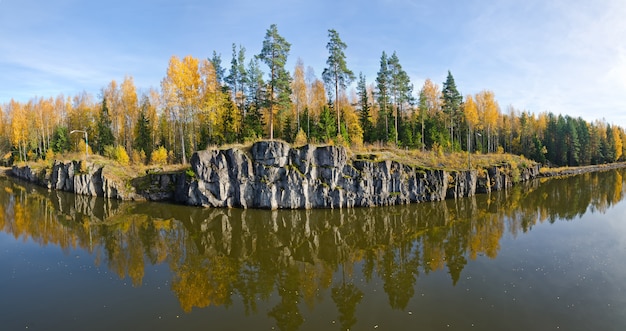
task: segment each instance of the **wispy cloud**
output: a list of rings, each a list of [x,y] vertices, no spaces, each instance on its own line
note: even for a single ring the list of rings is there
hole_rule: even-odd
[[[466,66],[476,66],[487,84],[486,88],[494,89],[496,94],[520,108],[529,108],[533,111],[550,111],[593,119],[604,113],[614,112],[621,107],[622,112],[626,110],[623,98],[626,86],[625,73],[626,23],[623,19],[626,15],[626,5],[620,1],[601,1],[589,3],[585,1],[549,2],[541,1],[505,2],[484,10],[483,14],[472,20],[472,35],[465,47]]]
[[[452,71],[462,94],[475,93],[483,89],[493,90],[502,107],[510,105],[535,112],[549,111],[592,119],[604,116],[626,127],[626,63],[626,3],[622,0],[572,1],[514,0],[376,0],[365,5],[357,1],[303,1],[257,2],[250,0],[238,0],[229,2],[183,1],[131,1],[113,0],[105,4],[73,0],[34,1],[0,0],[0,69],[4,76],[0,83],[0,103],[11,97],[44,91],[64,91],[67,95],[84,89],[95,93],[112,79],[121,80],[125,74],[132,75],[140,89],[159,85],[171,55],[209,57],[213,49],[222,54],[223,66],[229,66],[231,42],[245,46],[248,60],[259,51],[265,31],[273,22],[292,45],[289,68],[300,58],[320,75],[325,65],[327,29],[335,27],[348,45],[347,54],[350,68],[356,73],[363,72],[370,83],[376,78],[381,52],[397,52],[404,68],[410,74],[417,92],[426,77],[441,85],[448,70]]]

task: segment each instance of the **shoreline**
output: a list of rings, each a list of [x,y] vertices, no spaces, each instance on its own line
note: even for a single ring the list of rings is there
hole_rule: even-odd
[[[539,178],[549,178],[562,177],[573,176],[587,173],[604,171],[616,169],[626,168],[626,162],[618,162],[609,164],[593,165],[572,167],[548,168],[544,172],[544,168],[540,171]]]
[[[55,162],[51,168],[38,169],[28,166],[0,167],[0,178],[12,177],[54,190],[120,200],[142,200],[175,203],[199,207],[257,209],[302,209],[367,207],[406,204],[459,198],[506,189],[516,183],[537,179],[549,179],[626,168],[626,162],[576,167],[540,168],[537,163],[520,167],[506,163],[471,170],[437,169],[416,167],[392,160],[374,160],[348,157],[345,148],[333,146],[307,146],[293,148],[284,142],[256,142],[248,151],[238,148],[204,150],[194,153],[191,159],[191,169],[185,171],[139,174],[120,180],[116,173],[129,167],[111,167],[91,162],[84,169],[81,161]]]

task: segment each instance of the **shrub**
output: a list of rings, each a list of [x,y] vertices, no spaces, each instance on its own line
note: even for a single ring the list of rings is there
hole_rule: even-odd
[[[111,146],[105,146],[104,150],[104,154],[105,156],[114,160],[118,162],[123,165],[128,165],[130,160],[130,159],[124,148],[125,147],[119,146],[115,147]]]
[[[338,146],[347,147],[348,143],[344,136],[342,135],[337,135],[335,141],[335,145]]]
[[[301,128],[298,132],[295,138],[294,143],[295,146],[302,146],[307,144],[307,136],[303,129]]]
[[[136,165],[145,164],[146,160],[146,153],[142,150],[137,150],[133,149],[131,156],[131,162]]]
[[[168,151],[162,146],[152,152],[151,157],[150,163],[153,165],[163,165],[167,164],[168,156]]]
[[[45,156],[45,158],[46,160],[52,162],[55,156],[55,155],[54,151],[50,148],[46,151]]]
[[[129,164],[130,159],[124,147],[118,145],[115,149],[114,159],[121,164],[125,166]]]
[[[28,151],[27,156],[27,160],[30,161],[35,161],[37,157],[36,153],[32,151]]]

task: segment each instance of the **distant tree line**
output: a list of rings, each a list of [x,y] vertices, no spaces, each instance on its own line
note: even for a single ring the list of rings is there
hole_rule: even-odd
[[[135,163],[186,163],[192,152],[209,146],[248,142],[261,138],[280,139],[294,143],[329,143],[358,146],[373,144],[446,152],[515,153],[549,165],[570,166],[606,163],[624,160],[626,134],[623,128],[602,121],[588,122],[582,119],[547,112],[536,114],[509,107],[503,112],[491,90],[462,96],[450,71],[441,87],[428,79],[416,90],[395,51],[390,56],[383,50],[377,76],[370,83],[362,73],[356,75],[349,69],[345,53],[346,45],[335,30],[329,30],[327,48],[329,55],[320,80],[299,58],[291,74],[286,67],[291,45],[279,32],[275,24],[266,31],[261,52],[248,58],[244,46],[233,44],[230,65],[223,67],[221,55],[215,52],[207,59],[171,57],[160,87],[138,94],[132,76],[126,76],[120,85],[114,80],[104,87],[97,98],[84,92],[72,97],[34,98],[25,103],[12,100],[0,108],[0,149],[4,163],[51,158],[56,153],[86,150],[83,134],[70,134],[76,130],[86,131],[92,152]],[[356,79],[356,89],[347,90]]]

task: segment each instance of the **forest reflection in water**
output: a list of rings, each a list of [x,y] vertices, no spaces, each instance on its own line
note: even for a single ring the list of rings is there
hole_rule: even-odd
[[[273,292],[280,298],[267,313],[282,330],[295,330],[303,323],[300,301],[311,307],[319,304],[319,290],[330,290],[332,300],[337,308],[342,329],[348,329],[356,323],[355,309],[367,294],[352,280],[356,267],[367,282],[380,279],[391,309],[403,310],[415,295],[415,284],[419,277],[441,269],[447,271],[452,285],[456,285],[464,268],[479,256],[497,257],[503,235],[519,236],[539,223],[571,220],[591,212],[602,212],[624,198],[624,169],[571,177],[531,182],[506,191],[457,200],[390,207],[326,210],[273,211],[228,209],[204,209],[164,204],[122,202],[42,190],[13,180],[0,180],[0,229],[18,239],[27,239],[42,245],[56,245],[66,250],[80,248],[90,252],[96,265],[104,265],[121,278],[130,278],[134,286],[141,287],[148,265],[166,264],[172,272],[171,287],[185,313],[195,308],[232,305],[235,298],[240,298],[247,314],[257,313],[259,302],[267,302]]]

